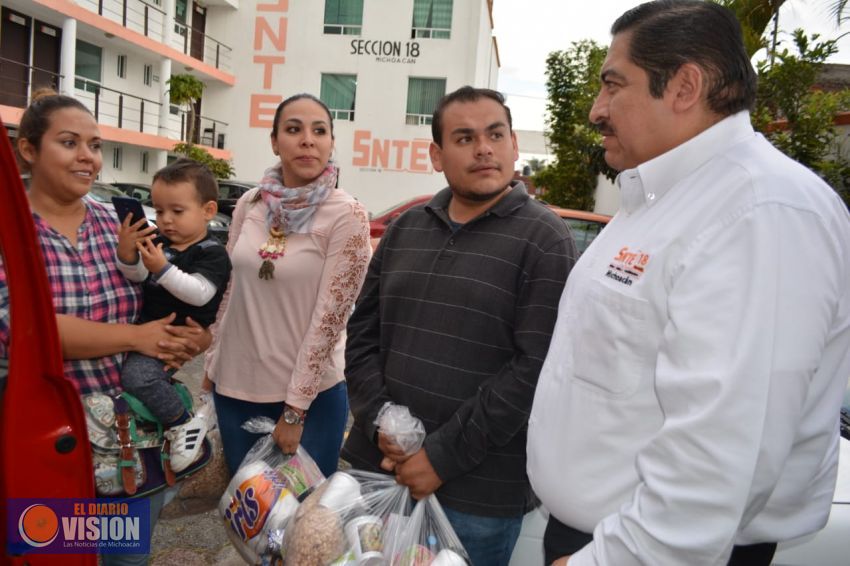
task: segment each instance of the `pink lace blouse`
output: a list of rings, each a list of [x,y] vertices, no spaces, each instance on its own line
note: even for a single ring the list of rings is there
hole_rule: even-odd
[[[233,266],[231,281],[212,329],[214,339],[205,359],[205,367],[219,394],[254,402],[285,402],[306,410],[317,394],[344,379],[345,326],[364,279],[371,253],[367,215],[363,206],[344,191],[335,189],[316,211],[310,233],[287,236],[285,256],[276,259],[273,280],[262,280],[257,276],[262,261],[257,252],[268,237],[265,221],[266,207],[262,201],[253,202],[256,192],[254,188],[239,200],[234,211],[228,248]]]

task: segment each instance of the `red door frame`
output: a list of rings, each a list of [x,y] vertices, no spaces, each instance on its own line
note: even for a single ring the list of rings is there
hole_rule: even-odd
[[[37,566],[45,564],[96,565],[96,555],[67,554],[63,556],[32,554],[10,558],[6,553],[7,532],[6,501],[10,498],[40,498],[95,497],[91,453],[80,396],[73,383],[64,377],[61,348],[49,285],[29,206],[6,129],[0,122],[0,240],[10,299],[10,326],[9,371],[0,409],[0,514],[0,563]]]

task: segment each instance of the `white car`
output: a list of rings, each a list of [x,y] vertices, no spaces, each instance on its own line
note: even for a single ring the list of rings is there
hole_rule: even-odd
[[[838,477],[829,518],[827,525],[820,531],[811,535],[780,543],[773,561],[773,566],[836,566],[842,564],[850,564],[850,486],[850,386],[845,394],[841,416],[842,420]],[[548,519],[548,512],[541,507],[525,515],[521,532],[509,566],[544,566],[543,536]]]

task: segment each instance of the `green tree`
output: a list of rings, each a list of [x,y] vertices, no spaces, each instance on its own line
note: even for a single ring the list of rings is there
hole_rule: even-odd
[[[193,144],[195,121],[195,112],[194,107],[197,101],[201,99],[205,85],[202,81],[190,74],[177,74],[172,76],[168,79],[170,103],[183,107],[187,112],[186,143],[190,146]]]
[[[769,48],[768,44],[764,36],[766,30],[771,21],[776,15],[780,7],[784,4],[786,0],[712,0],[716,3],[726,7],[734,12],[741,25],[745,47],[750,57],[762,48]]]
[[[800,29],[792,34],[797,53],[792,53],[777,44],[768,45],[762,37],[784,0],[714,0],[733,10],[741,21],[749,51],[752,55],[764,46],[773,52],[770,60],[758,63],[759,83],[756,108],[753,113],[753,123],[776,147],[816,172],[835,188],[849,206],[850,166],[834,124],[835,114],[850,110],[850,90],[829,93],[812,90],[826,60],[837,51],[836,41],[819,41],[818,36],[807,37]],[[547,87],[548,95],[546,132],[555,160],[534,176],[535,185],[546,188],[546,199],[555,204],[581,209],[591,209],[598,174],[603,173],[613,180],[615,174],[604,162],[600,136],[588,122],[587,116],[599,87],[599,71],[607,50],[591,41],[574,42],[569,50],[550,53],[547,59]],[[848,2],[841,2],[841,11]]]
[[[185,143],[178,143],[172,149],[172,151],[206,165],[213,173],[216,178],[227,179],[233,176],[234,170],[231,162],[213,157],[208,151],[201,147]]]
[[[168,79],[170,103],[183,106],[187,113],[186,141],[177,144],[173,147],[172,151],[199,162],[207,166],[217,178],[230,178],[234,173],[232,165],[229,161],[215,158],[206,150],[194,145],[195,112],[194,108],[197,101],[202,97],[205,86],[202,81],[190,74],[177,74]]]
[[[538,172],[542,170],[546,165],[546,160],[542,160],[537,158],[531,157],[533,158],[528,159],[527,163],[532,173],[533,174]]]
[[[546,62],[547,89],[548,95],[546,133],[555,157],[554,161],[534,174],[534,184],[546,188],[545,199],[555,204],[572,208],[592,210],[594,203],[594,192],[600,172],[613,180],[616,174],[604,161],[604,151],[600,144],[601,137],[588,121],[589,112],[599,88],[599,73],[608,49],[590,40],[572,43],[571,49],[550,53]],[[753,54],[767,45],[763,36],[772,18],[785,0],[714,0],[734,11],[741,22],[748,53]]]
[[[831,93],[813,89],[825,61],[838,50],[835,40],[819,41],[819,35],[808,36],[800,28],[792,33],[796,54],[784,49],[776,52],[774,64],[763,62],[758,63],[759,84],[756,107],[753,116],[754,124],[777,148],[822,176],[842,197],[849,207],[848,188],[850,184],[850,162],[843,151],[834,121],[835,114],[850,109],[850,88]]]
[[[550,53],[546,61],[547,90],[548,94],[546,134],[554,155],[554,161],[532,177],[536,186],[545,187],[545,199],[555,205],[592,211],[598,173],[604,172],[613,178],[613,173],[604,162],[600,133],[589,123],[588,115],[599,88],[599,75],[607,50],[589,39],[573,43],[569,49]]]

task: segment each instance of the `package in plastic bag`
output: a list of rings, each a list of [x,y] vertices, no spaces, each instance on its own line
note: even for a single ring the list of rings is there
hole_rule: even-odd
[[[410,413],[408,407],[387,402],[379,412],[374,424],[378,426],[380,432],[386,435],[403,450],[406,455],[412,455],[422,447],[426,434],[425,428],[421,421]]]
[[[418,502],[412,512],[392,556],[391,566],[466,566],[469,562],[469,558],[440,505],[436,497],[432,494]]]
[[[316,464],[300,445],[294,455],[286,456],[280,451],[271,435],[275,426],[275,422],[267,418],[250,419],[242,427],[251,432],[266,433],[255,444],[248,453],[219,501],[219,512],[225,523],[225,531],[236,549],[249,564],[272,563],[280,554],[280,549],[287,524],[294,516],[299,506],[299,498],[304,498],[325,480]]]
[[[370,566],[387,565],[406,527],[412,504],[408,489],[397,484],[392,476],[355,470],[333,474],[302,503],[286,531],[282,555],[286,566],[338,566],[347,565]]]

